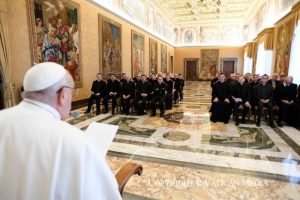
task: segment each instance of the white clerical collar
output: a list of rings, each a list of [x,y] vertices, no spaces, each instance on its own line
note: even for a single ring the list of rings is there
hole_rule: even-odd
[[[61,117],[58,111],[56,110],[51,106],[47,104],[37,101],[30,99],[26,98],[22,101],[25,103],[27,103],[38,107],[44,110],[45,111],[46,111],[50,114],[55,118],[57,119],[61,119]]]

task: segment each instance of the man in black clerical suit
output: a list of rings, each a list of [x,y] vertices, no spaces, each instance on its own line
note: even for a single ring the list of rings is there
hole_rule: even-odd
[[[163,77],[159,76],[157,82],[154,86],[152,95],[152,99],[151,104],[152,112],[151,116],[156,116],[156,102],[159,102],[160,113],[160,117],[163,117],[165,112],[165,97],[167,88],[167,84],[163,82]]]
[[[211,121],[214,122],[220,121],[221,122],[228,123],[229,119],[229,111],[230,107],[229,94],[229,85],[225,80],[225,76],[222,72],[219,76],[219,80],[213,85],[212,100],[212,105],[211,110],[212,114],[211,115]]]
[[[122,73],[121,76],[120,82],[122,85],[125,81],[126,82],[127,77],[126,73]]]
[[[113,116],[115,114],[115,110],[116,102],[121,93],[121,83],[116,79],[115,74],[111,74],[110,79],[107,84],[107,94],[104,99],[105,113],[109,112],[108,111],[108,100],[111,99],[112,99],[112,112]]]
[[[136,85],[136,96],[133,103],[135,105],[135,109],[136,109],[138,115],[143,115],[145,114],[144,110],[145,111],[147,100],[149,100],[149,96],[151,93],[151,87],[150,83],[146,80],[146,76],[144,75],[142,75],[141,78],[141,82],[138,82]]]
[[[97,80],[93,81],[93,83],[91,89],[91,95],[88,102],[88,106],[86,112],[84,113],[90,113],[91,107],[93,103],[94,99],[96,102],[96,115],[99,115],[100,113],[100,99],[105,97],[107,90],[107,86],[106,82],[102,79],[102,76],[99,72],[97,75]]]
[[[170,77],[170,74],[166,74],[165,81],[165,82],[167,85],[167,91],[165,103],[166,104],[166,108],[167,110],[172,109],[173,101],[173,96],[174,84]]]
[[[124,77],[125,81],[123,81],[121,88],[121,100],[122,110],[123,114],[129,115],[130,102],[134,97],[134,84],[131,80],[130,82],[130,77],[126,77],[128,76]]]
[[[257,86],[260,82],[260,76],[259,74],[255,74],[253,76],[253,80],[249,83],[249,87],[251,96],[250,104],[251,106],[251,110],[252,114],[254,114],[255,119],[256,117],[255,106],[257,106],[257,100],[255,96],[255,91]]]
[[[269,124],[273,129],[274,125],[274,121],[273,104],[273,89],[271,85],[267,83],[268,79],[268,75],[264,74],[261,78],[261,83],[256,86],[255,92],[255,96],[257,100],[258,112],[257,120],[256,124],[259,128],[261,122],[261,118],[263,106],[268,108],[269,118]]]
[[[176,104],[178,102],[179,98],[179,92],[181,89],[180,84],[180,80],[178,76],[178,74],[174,74],[174,104]]]
[[[278,123],[277,123],[279,127],[282,127],[282,121],[286,121],[289,125],[294,126],[296,125],[297,111],[297,85],[292,83],[293,79],[293,77],[292,76],[288,76],[287,78],[286,76],[285,82],[279,86],[277,90],[279,110],[278,117]]]
[[[231,88],[231,97],[233,100],[233,105],[235,124],[238,126],[240,124],[239,115],[239,107],[243,105],[242,123],[245,123],[245,117],[248,112],[249,112],[249,108],[251,108],[250,102],[251,98],[249,86],[250,85],[245,83],[245,78],[242,76],[240,76],[237,83]]]
[[[185,85],[185,82],[183,78],[182,74],[179,74],[179,78],[180,82],[179,80],[180,88],[179,93],[180,101],[184,100],[183,99],[183,89]]]

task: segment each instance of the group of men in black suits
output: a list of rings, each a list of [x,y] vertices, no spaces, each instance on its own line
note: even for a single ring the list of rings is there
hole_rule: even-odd
[[[183,100],[183,93],[184,81],[181,74],[176,74],[171,78],[170,74],[162,75],[164,74],[151,74],[148,78],[144,75],[138,74],[132,79],[123,72],[120,80],[116,79],[116,74],[110,74],[107,81],[103,80],[102,76],[99,72],[97,75],[97,80],[93,81],[91,89],[91,95],[89,99],[87,109],[85,113],[90,113],[93,102],[96,101],[96,115],[100,115],[100,102],[103,98],[104,109],[104,113],[108,113],[108,101],[112,98],[112,114],[115,114],[115,109],[117,104],[117,100],[120,99],[120,103],[122,108],[122,114],[130,115],[128,114],[132,105],[138,115],[142,115],[146,114],[147,107],[152,111],[150,116],[156,116],[156,104],[159,103],[160,116],[163,117],[166,109],[172,109],[173,104]]]
[[[214,122],[220,121],[228,124],[231,114],[233,114],[234,121],[237,126],[241,123],[245,123],[245,118],[249,111],[251,110],[258,127],[260,127],[263,108],[267,108],[269,119],[269,125],[275,128],[274,121],[275,116],[274,109],[278,110],[277,117],[277,125],[281,128],[283,121],[292,126],[299,127],[300,123],[299,100],[300,96],[297,93],[297,85],[293,83],[293,76],[281,76],[280,80],[278,75],[274,74],[271,79],[265,74],[261,76],[257,74],[251,78],[251,74],[248,73],[243,76],[239,74],[231,74],[229,78],[225,81],[225,74],[220,73],[211,81],[212,93],[211,121]],[[240,114],[242,114],[242,117],[240,121]]]

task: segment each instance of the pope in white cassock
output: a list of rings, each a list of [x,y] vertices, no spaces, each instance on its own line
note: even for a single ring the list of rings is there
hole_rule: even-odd
[[[42,63],[34,66],[27,71],[24,78],[24,91],[23,95],[24,99],[20,104],[12,108],[4,110],[0,112],[0,199],[7,200],[27,199],[30,200],[45,200],[49,199],[54,200],[62,199],[67,200],[74,200],[78,199],[87,200],[95,199],[96,200],[107,199],[112,200],[121,198],[115,177],[108,166],[103,155],[99,154],[101,151],[94,141],[87,136],[80,130],[70,125],[65,121],[69,114],[71,108],[73,81],[69,73],[60,65],[53,63]]]

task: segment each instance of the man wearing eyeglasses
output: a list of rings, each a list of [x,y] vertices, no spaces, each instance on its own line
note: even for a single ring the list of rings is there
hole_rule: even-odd
[[[72,90],[74,83],[71,76],[62,66],[55,63],[42,63],[34,66],[27,71],[25,75],[23,84],[24,86],[23,101],[15,107],[1,111],[0,116],[0,191],[1,199],[11,200],[14,199],[79,199],[121,199],[117,183],[103,156],[100,155],[101,147],[98,145],[80,130],[63,121],[69,116],[72,99]]]

